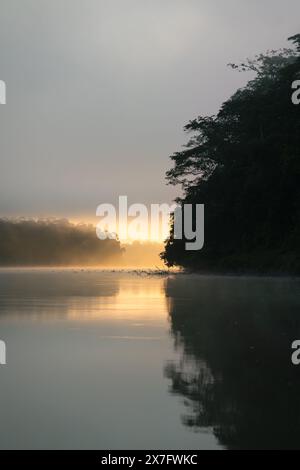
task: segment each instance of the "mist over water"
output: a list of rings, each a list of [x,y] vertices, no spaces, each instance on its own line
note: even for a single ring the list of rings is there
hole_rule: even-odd
[[[91,224],[80,223],[76,224],[70,222],[66,219],[20,219],[0,219],[0,266],[66,266],[137,267],[152,267],[164,265],[158,256],[163,250],[163,244],[146,241],[142,242],[136,241],[121,244],[119,240],[108,237],[103,240],[99,240],[96,235],[96,228]]]
[[[1,407],[0,448],[66,448],[127,449],[131,448],[186,449],[287,447],[300,447],[298,421],[300,409],[300,384],[298,371],[290,362],[290,343],[300,335],[299,311],[300,301],[299,280],[222,277],[188,275],[152,276],[131,273],[48,269],[2,270],[0,274],[0,337],[7,343],[7,365],[0,369],[1,380],[0,399],[5,406]]]

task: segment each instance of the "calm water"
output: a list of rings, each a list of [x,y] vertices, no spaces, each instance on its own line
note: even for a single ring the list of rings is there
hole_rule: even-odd
[[[7,343],[7,366],[0,366],[0,448],[27,448],[170,449],[261,448],[300,448],[300,369],[291,365],[291,342],[300,338],[300,280],[188,276],[144,277],[129,273],[38,271],[0,271],[0,338]]]

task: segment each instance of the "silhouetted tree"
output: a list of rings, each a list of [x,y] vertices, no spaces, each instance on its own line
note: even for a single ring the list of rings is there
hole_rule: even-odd
[[[256,72],[255,78],[224,103],[216,116],[200,117],[190,122],[184,129],[193,134],[185,149],[170,156],[175,166],[166,174],[169,184],[181,184],[185,195],[177,201],[181,204],[205,204],[205,248],[199,252],[189,252],[185,250],[185,240],[174,240],[172,229],[161,258],[170,266],[178,265],[200,269],[271,271],[300,273],[300,107],[292,103],[292,84],[300,75],[300,34],[289,38],[296,48],[268,52],[238,66],[231,64],[234,69]]]

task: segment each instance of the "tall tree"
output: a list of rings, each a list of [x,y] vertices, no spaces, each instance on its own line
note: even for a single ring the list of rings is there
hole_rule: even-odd
[[[235,69],[255,72],[255,77],[243,89],[239,89],[229,100],[224,103],[216,116],[200,116],[187,124],[185,131],[193,133],[184,150],[171,155],[174,166],[166,173],[169,184],[182,185],[185,195],[178,200],[179,204],[205,204],[205,246],[200,252],[185,251],[185,240],[174,240],[173,226],[161,258],[170,266],[177,265],[202,269],[245,271],[269,271],[300,272],[300,107],[292,103],[292,83],[300,77],[300,34],[289,38],[295,48],[276,51],[270,51],[240,65],[229,64]]]

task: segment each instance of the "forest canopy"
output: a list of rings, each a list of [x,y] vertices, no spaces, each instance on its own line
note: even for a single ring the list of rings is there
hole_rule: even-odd
[[[243,89],[239,89],[229,100],[224,103],[216,116],[200,116],[187,124],[184,130],[192,135],[183,151],[177,152],[170,157],[174,165],[167,173],[167,179],[170,184],[183,186],[183,196],[177,200],[179,204],[205,204],[205,245],[202,251],[192,252],[185,251],[185,240],[175,240],[172,229],[161,257],[169,267],[175,265],[202,270],[250,272],[273,272],[300,273],[300,256],[299,251],[300,233],[300,107],[292,103],[292,83],[300,78],[300,34],[290,38],[291,48],[261,54],[241,65],[229,64],[234,70],[255,72],[255,76]]]
[[[109,239],[103,240],[99,240],[96,236],[95,229],[92,225],[82,224],[72,224],[66,219],[26,220],[23,219],[11,220],[0,219],[0,266],[42,266],[101,265],[113,264],[121,259],[123,251],[118,241]]]

